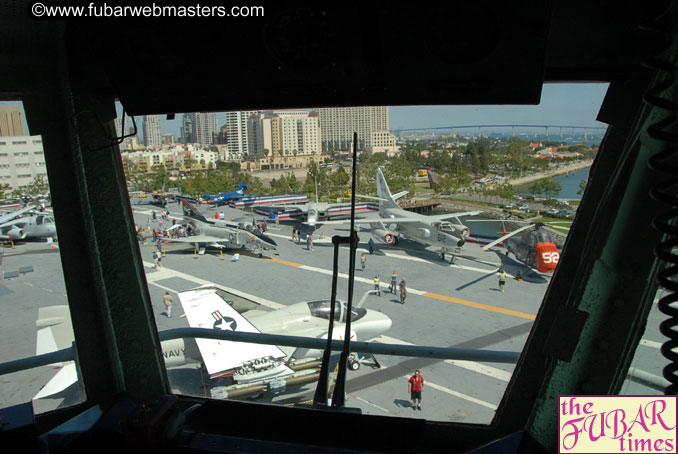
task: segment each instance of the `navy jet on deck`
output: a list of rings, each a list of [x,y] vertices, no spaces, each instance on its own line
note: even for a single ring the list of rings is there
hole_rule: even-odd
[[[190,243],[194,245],[199,254],[204,254],[207,247],[235,249],[245,248],[261,257],[264,250],[275,250],[277,245],[274,240],[249,223],[236,223],[219,220],[208,219],[186,200],[181,200],[185,216],[185,222],[178,223],[165,231],[171,232],[183,226],[189,231],[187,236],[168,238],[168,242]]]

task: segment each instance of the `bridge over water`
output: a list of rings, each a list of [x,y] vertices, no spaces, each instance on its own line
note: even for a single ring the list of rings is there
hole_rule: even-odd
[[[432,134],[436,132],[441,133],[444,131],[467,130],[473,132],[473,137],[481,137],[483,131],[493,132],[495,133],[499,130],[506,130],[510,128],[512,137],[519,135],[528,135],[528,133],[522,133],[521,131],[531,130],[530,136],[532,134],[538,135],[534,131],[544,131],[544,138],[550,138],[549,131],[558,131],[558,135],[561,139],[574,136],[578,133],[583,136],[585,144],[588,135],[593,132],[603,132],[608,128],[605,126],[594,126],[560,125],[520,124],[484,124],[482,125],[467,125],[445,126],[418,128],[410,128],[392,129],[391,131],[398,136],[402,136],[405,133],[423,133],[430,131]]]

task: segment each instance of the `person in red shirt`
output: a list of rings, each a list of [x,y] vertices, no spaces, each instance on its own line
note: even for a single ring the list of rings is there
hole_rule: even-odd
[[[415,370],[414,376],[411,376],[408,382],[408,393],[410,394],[413,405],[413,409],[417,409],[421,411],[421,399],[422,401],[421,393],[423,392],[424,384],[424,379],[420,374],[420,370]]]

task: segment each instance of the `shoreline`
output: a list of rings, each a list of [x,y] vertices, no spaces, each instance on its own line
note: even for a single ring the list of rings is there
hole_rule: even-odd
[[[592,166],[593,162],[592,160],[585,160],[587,161],[576,162],[560,168],[549,170],[535,174],[506,181],[513,186],[521,186],[540,180],[575,172]]]

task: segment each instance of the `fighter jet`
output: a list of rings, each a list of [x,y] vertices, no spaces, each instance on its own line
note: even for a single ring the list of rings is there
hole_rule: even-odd
[[[203,194],[203,198],[208,199],[206,203],[213,204],[219,206],[232,200],[237,200],[243,198],[244,194],[247,189],[247,185],[246,180],[243,180],[235,190],[228,192],[224,192],[216,195],[208,194]]]
[[[57,238],[56,226],[53,217],[45,213],[31,214],[31,212],[38,209],[34,206],[30,206],[22,209],[4,214],[0,216],[0,239],[7,240],[20,240],[36,238],[40,239]]]
[[[361,198],[379,200],[379,220],[364,218],[360,220],[361,224],[369,223],[372,235],[376,240],[389,245],[395,245],[400,237],[428,246],[440,247],[441,257],[444,261],[446,252],[457,254],[470,234],[470,229],[459,220],[460,217],[480,214],[480,211],[463,212],[429,216],[410,212],[403,209],[396,203],[397,199],[407,194],[405,191],[392,195],[380,168],[377,168],[377,197],[361,196]],[[333,224],[344,223],[343,221],[330,221],[323,224]]]
[[[210,378],[209,386],[212,397],[223,398],[236,398],[281,393],[285,388],[317,381],[320,351],[301,348],[206,339],[167,339],[160,344],[167,369],[194,363],[202,365]],[[260,310],[257,303],[236,296],[216,286],[205,286],[177,293],[190,327],[320,338],[326,338],[330,314],[330,302],[326,300],[302,302],[271,311]],[[73,339],[68,306],[52,306],[39,309],[36,355],[71,347]],[[343,333],[346,321],[350,316],[352,340],[369,340],[387,331],[392,325],[391,319],[381,312],[357,307],[348,313],[345,302],[337,301],[334,333]],[[74,362],[70,361],[45,385],[34,399],[49,397],[61,392],[77,381],[77,372]],[[351,370],[357,369],[354,364],[348,364]]]
[[[207,219],[192,205],[186,200],[180,200],[183,206],[184,214],[189,217],[182,223],[178,223],[166,230],[171,232],[184,226],[188,233],[186,237],[179,237],[173,236],[166,239],[170,242],[193,244],[200,255],[204,254],[207,247],[237,249],[244,248],[262,257],[264,250],[275,250],[277,245],[275,241],[249,223],[233,223],[225,221]]]

